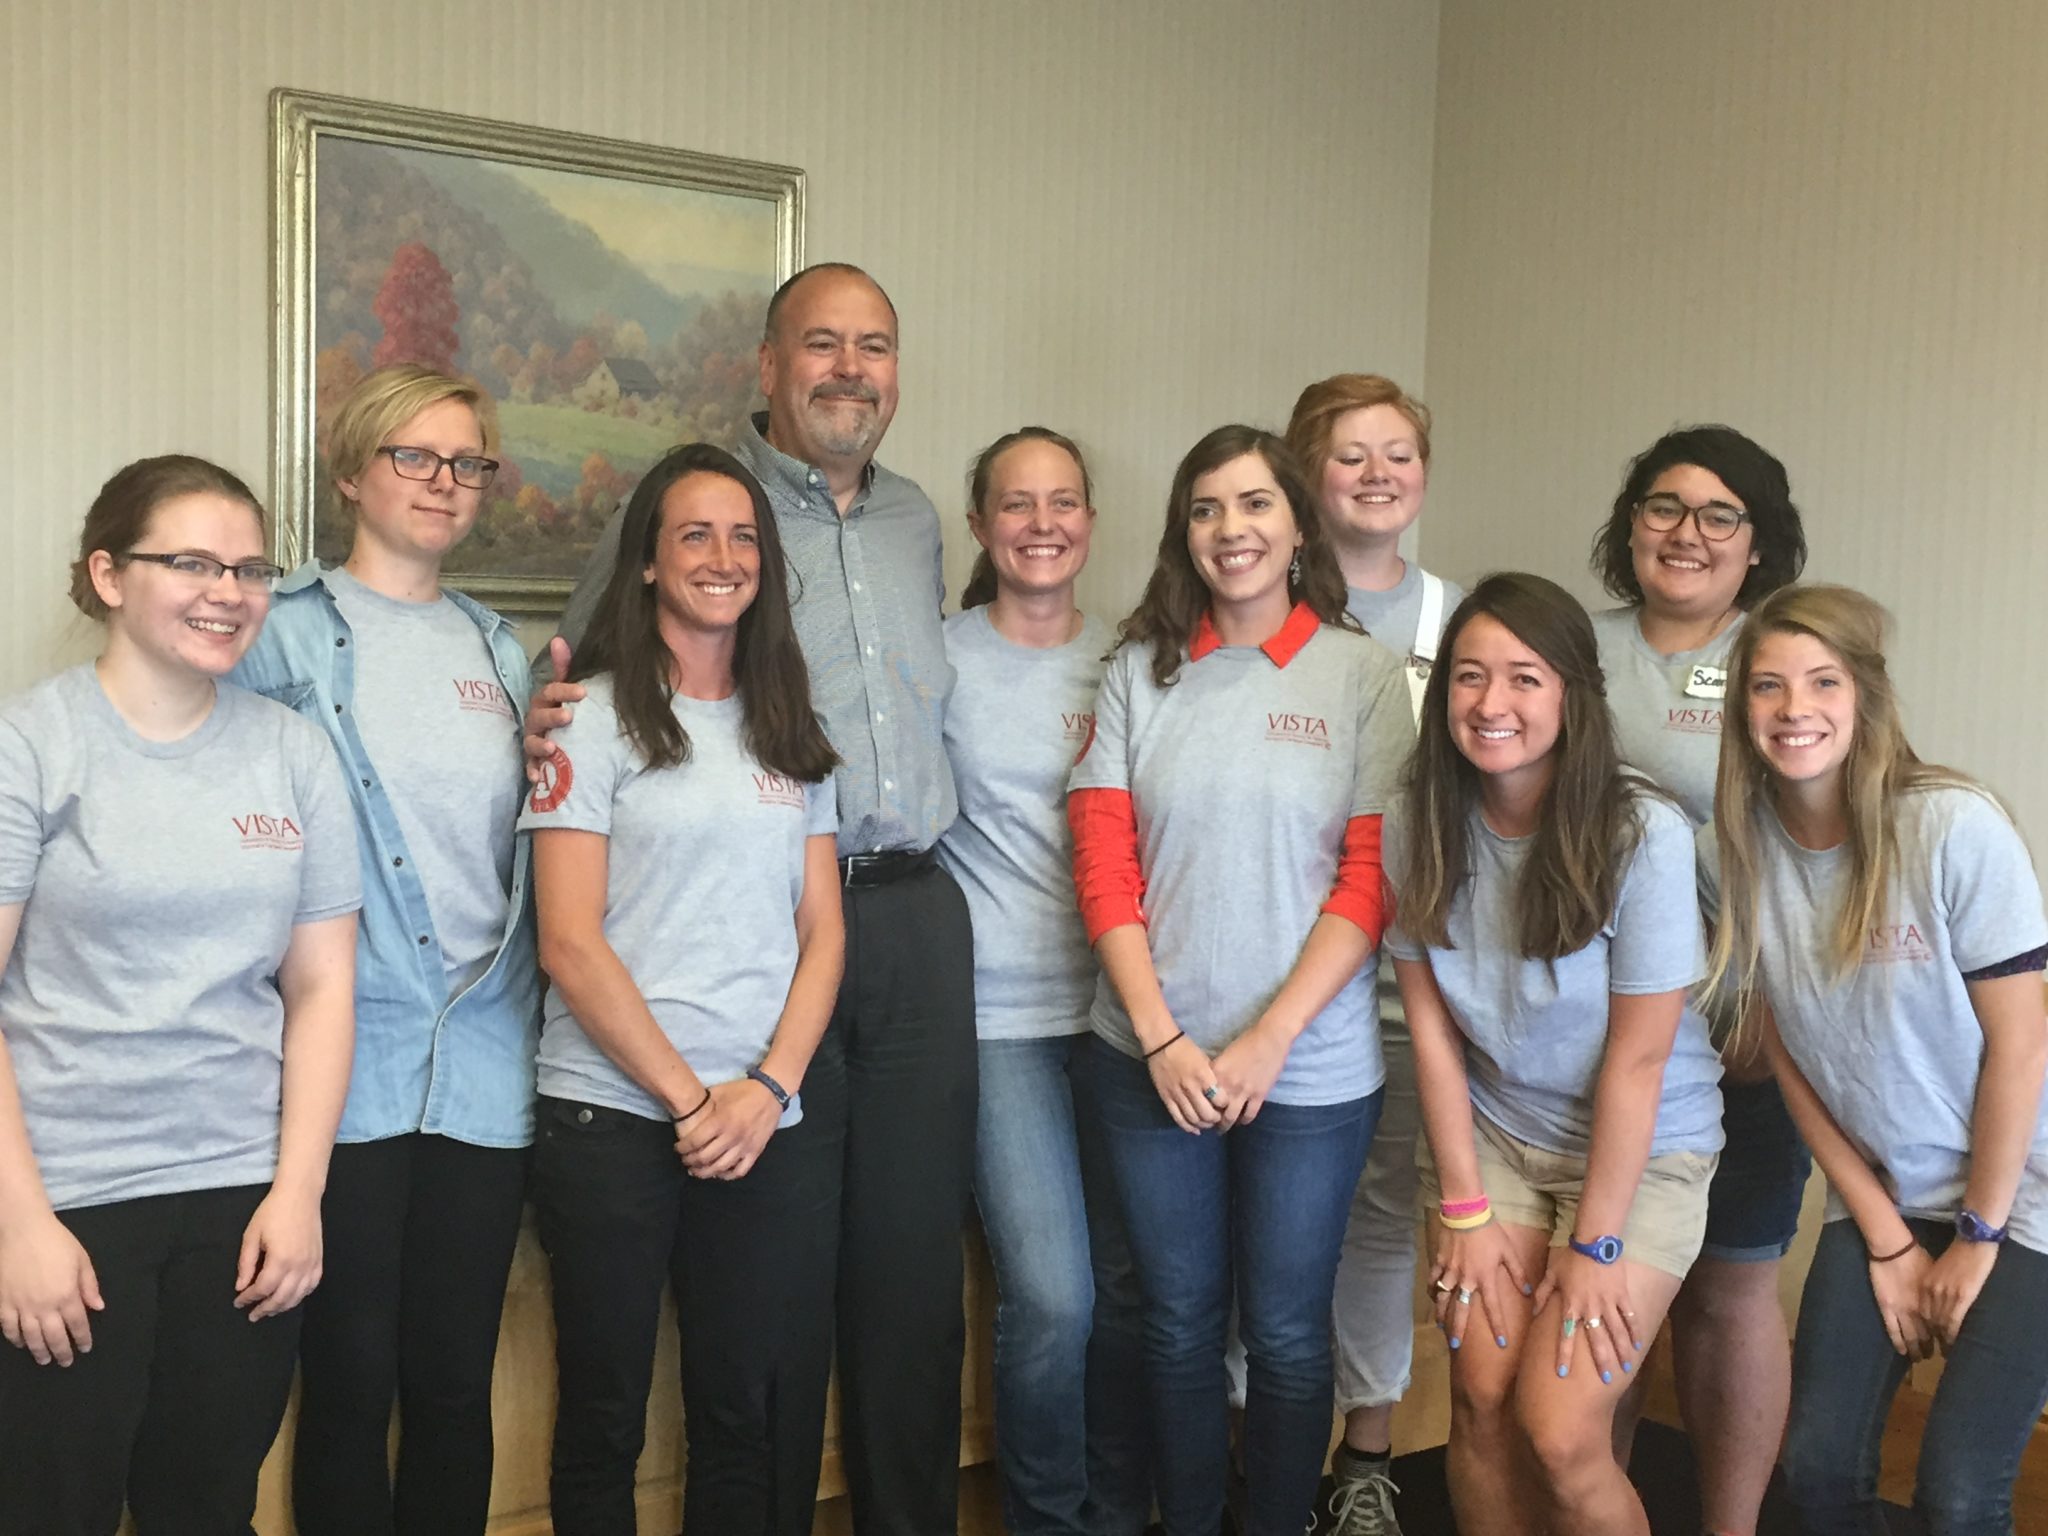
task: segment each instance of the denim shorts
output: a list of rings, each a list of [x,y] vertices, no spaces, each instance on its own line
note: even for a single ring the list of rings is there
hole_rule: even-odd
[[[1774,1079],[1742,1084],[1723,1079],[1725,1145],[1710,1189],[1703,1257],[1734,1263],[1776,1261],[1790,1249],[1795,1236],[1812,1161]]]

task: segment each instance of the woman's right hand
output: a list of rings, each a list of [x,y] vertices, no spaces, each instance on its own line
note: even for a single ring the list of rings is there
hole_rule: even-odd
[[[1488,1332],[1499,1347],[1507,1347],[1513,1327],[1527,1317],[1530,1284],[1514,1245],[1495,1219],[1475,1228],[1459,1230],[1440,1227],[1432,1276],[1437,1321],[1453,1350],[1460,1347],[1468,1330],[1472,1299],[1480,1302]]]
[[[0,1335],[12,1346],[27,1349],[38,1364],[70,1366],[76,1353],[90,1352],[92,1344],[88,1312],[105,1309],[91,1260],[78,1240],[53,1213],[43,1212],[0,1236]]]
[[[571,649],[565,639],[557,635],[550,641],[549,650],[555,679],[538,690],[530,700],[523,727],[523,745],[526,773],[530,782],[539,785],[543,777],[543,765],[551,758],[553,748],[547,738],[549,733],[568,724],[573,716],[572,704],[583,699],[587,691],[582,685],[566,682]]]
[[[1153,1085],[1167,1111],[1179,1128],[1194,1134],[1221,1124],[1222,1115],[1205,1091],[1217,1088],[1211,1058],[1183,1033],[1146,1061]]]
[[[1867,1265],[1878,1311],[1895,1352],[1915,1360],[1932,1357],[1936,1340],[1923,1311],[1926,1275],[1934,1263],[1926,1248],[1917,1243],[1900,1257],[1881,1262],[1872,1259]]]

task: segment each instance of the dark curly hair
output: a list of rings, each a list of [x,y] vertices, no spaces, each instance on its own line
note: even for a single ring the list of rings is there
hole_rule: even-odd
[[[1746,611],[1778,589],[1799,579],[1808,553],[1800,515],[1790,496],[1788,473],[1781,461],[1749,437],[1726,425],[1702,424],[1670,430],[1632,461],[1607,520],[1595,538],[1589,564],[1610,596],[1635,606],[1645,601],[1630,545],[1636,507],[1660,474],[1676,466],[1692,465],[1716,475],[1739,498],[1748,514],[1757,564],[1749,567],[1735,603]]]

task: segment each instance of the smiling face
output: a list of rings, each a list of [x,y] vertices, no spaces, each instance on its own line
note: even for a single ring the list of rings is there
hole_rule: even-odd
[[[886,297],[872,281],[858,274],[826,270],[807,277],[785,295],[774,335],[763,342],[759,354],[759,383],[769,407],[769,438],[777,448],[806,463],[819,466],[871,459],[897,408],[897,322]]]
[[[1561,734],[1564,706],[1564,682],[1556,670],[1500,621],[1483,612],[1469,619],[1446,648],[1452,656],[1447,709],[1450,734],[1460,753],[1482,773],[1508,784],[1546,783],[1552,768],[1550,759]]]
[[[1676,527],[1662,533],[1649,529],[1640,514],[1633,519],[1629,543],[1635,574],[1647,608],[1662,617],[1702,620],[1716,618],[1733,608],[1750,567],[1759,562],[1753,526],[1745,522],[1731,538],[1717,542],[1702,538],[1695,517],[1683,517]],[[1659,474],[1643,497],[1674,496],[1693,509],[1715,502],[1745,512],[1745,505],[1718,476],[1696,465],[1676,465]]]
[[[731,634],[758,593],[761,559],[755,504],[745,487],[723,475],[695,471],[675,481],[664,493],[653,559],[643,570],[643,581],[654,587],[660,622],[694,632]]]
[[[1836,652],[1810,632],[1775,631],[1760,638],[1749,668],[1745,704],[1751,741],[1773,775],[1801,786],[1822,787],[1838,779],[1854,740],[1857,699],[1856,682]]]
[[[1087,560],[1095,513],[1088,504],[1083,471],[1071,454],[1053,442],[1026,438],[1003,450],[990,468],[988,490],[982,504],[969,516],[971,531],[989,555],[1000,589],[1020,595],[1048,594],[1071,588]]]
[[[436,565],[469,533],[478,516],[484,491],[457,485],[448,464],[439,465],[431,480],[417,481],[400,477],[389,454],[376,452],[358,477],[336,482],[356,511],[358,543],[367,541],[392,558]],[[427,406],[388,434],[380,447],[418,447],[446,459],[485,455],[484,436],[475,411],[466,401],[449,397]]]
[[[1334,422],[1319,481],[1319,504],[1326,526],[1336,538],[1395,538],[1413,523],[1422,510],[1427,474],[1414,424],[1394,405],[1378,404],[1349,411]]]
[[[1196,478],[1192,483],[1186,546],[1220,620],[1226,612],[1243,623],[1278,630],[1293,605],[1288,585],[1290,562],[1304,541],[1292,508],[1270,467],[1258,453],[1246,453]]]
[[[219,677],[232,670],[253,643],[271,604],[268,584],[240,582],[231,569],[210,580],[190,576],[151,561],[113,559],[127,551],[106,551],[92,557],[92,584],[108,608],[108,630],[160,669]],[[201,554],[229,566],[268,560],[261,521],[248,505],[210,490],[169,498],[154,509],[133,547],[138,554]]]

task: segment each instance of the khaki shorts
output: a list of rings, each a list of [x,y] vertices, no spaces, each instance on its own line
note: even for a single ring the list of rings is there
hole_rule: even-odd
[[[1564,1247],[1573,1234],[1587,1169],[1586,1157],[1548,1151],[1518,1140],[1474,1110],[1473,1119],[1481,1182],[1497,1221],[1548,1232],[1552,1248]],[[1701,1251],[1705,1236],[1709,1190],[1719,1154],[1674,1152],[1649,1159],[1620,1237],[1627,1259],[1682,1279]],[[1426,1137],[1417,1142],[1423,1213],[1435,1218],[1443,1195]],[[1587,1233],[1588,1240],[1606,1234]]]

